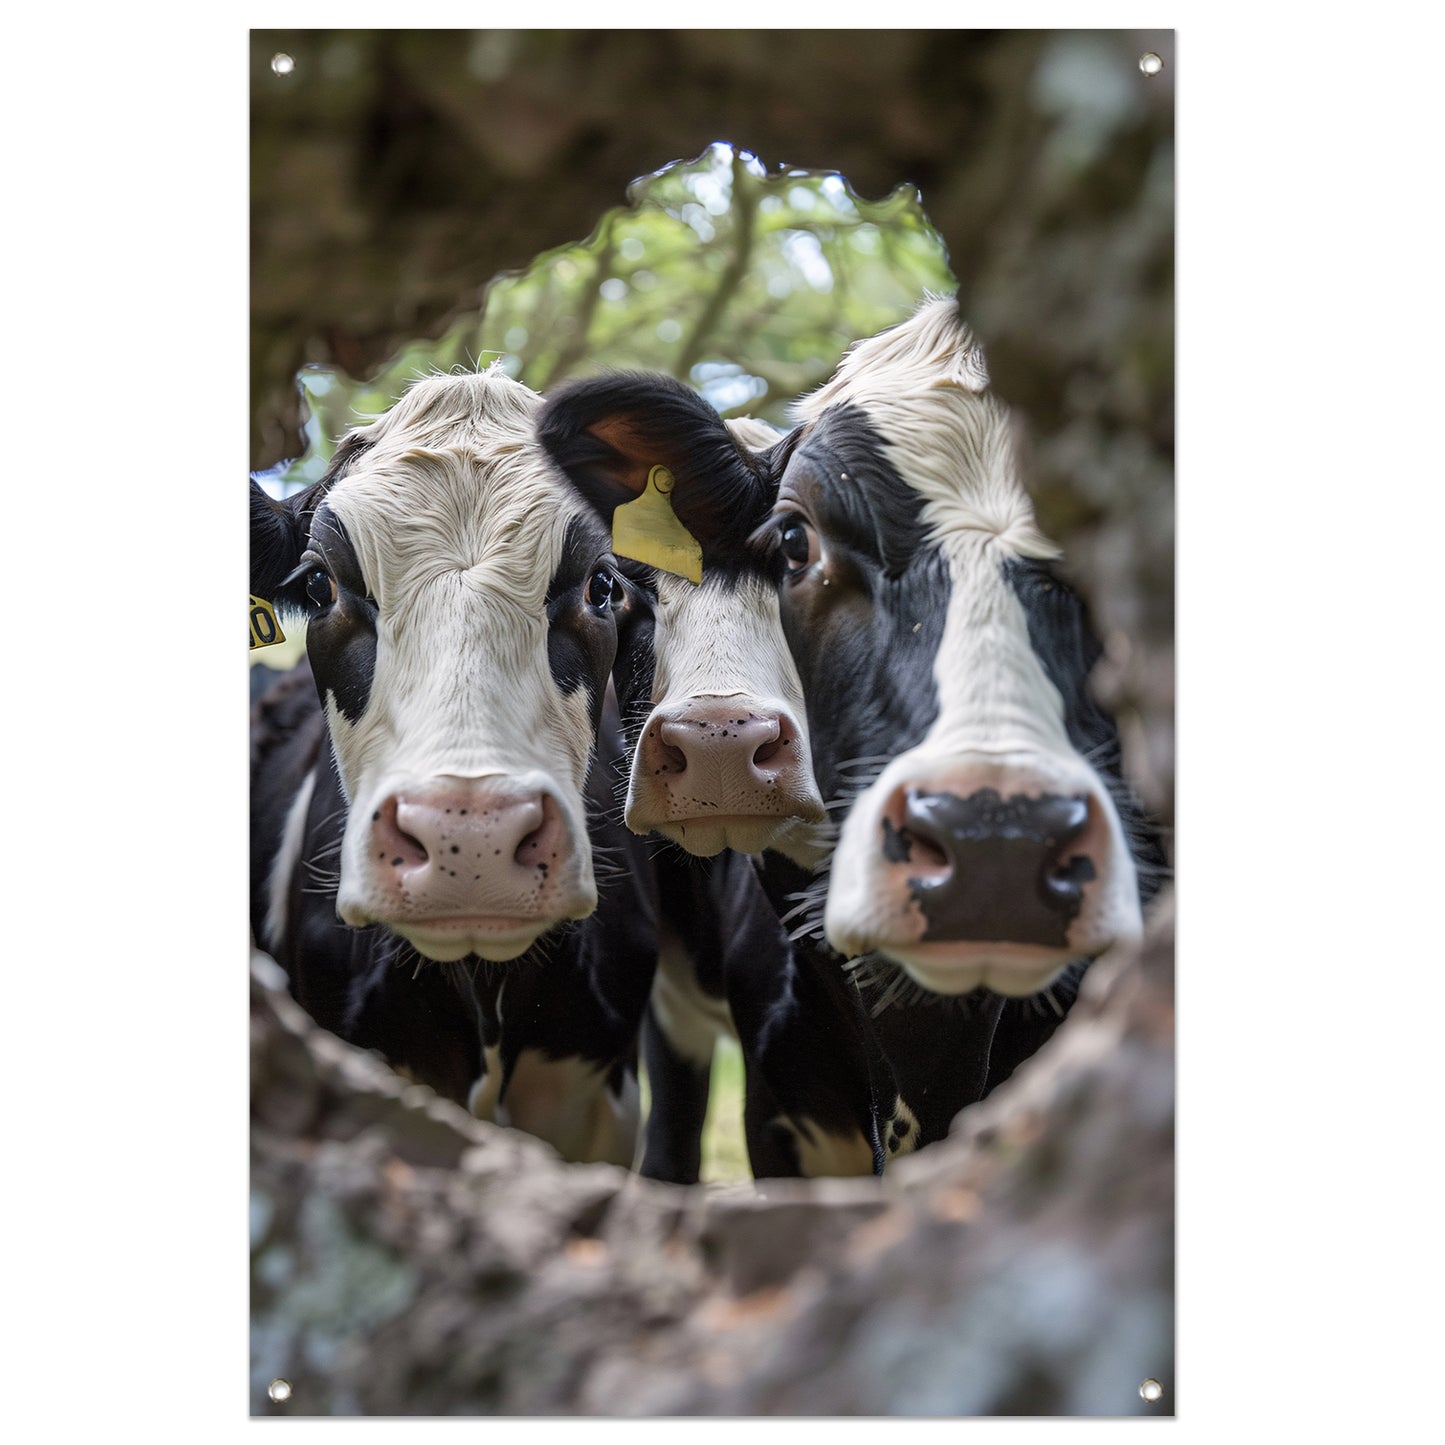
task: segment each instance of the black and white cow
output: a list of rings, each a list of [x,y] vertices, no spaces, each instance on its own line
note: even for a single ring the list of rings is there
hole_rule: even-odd
[[[252,489],[252,592],[307,613],[308,677],[281,681],[253,712],[252,916],[256,939],[286,967],[294,993],[325,1027],[368,1047],[482,1115],[538,1134],[569,1158],[632,1162],[636,1123],[635,1040],[656,964],[653,906],[646,868],[621,866],[634,841],[609,814],[610,777],[618,755],[597,747],[610,671],[633,610],[631,586],[617,573],[605,530],[549,461],[534,437],[539,397],[497,370],[419,380],[384,417],[347,435],[324,479],[286,503]]]
[[[798,406],[799,428],[762,536],[786,561],[780,611],[808,700],[818,781],[836,804],[837,837],[826,878],[810,885],[811,920],[838,955],[861,962],[881,1038],[925,1143],[941,1136],[972,1088],[928,1066],[926,1038],[945,1057],[949,1028],[983,1030],[995,1015],[985,1090],[994,1087],[1051,1034],[1091,958],[1140,936],[1143,904],[1156,891],[1166,863],[1158,838],[1123,779],[1116,726],[1089,693],[1089,677],[1100,655],[1083,602],[1051,565],[1059,552],[1041,533],[1018,472],[1010,414],[990,392],[984,356],[951,298],[932,298],[907,321],[851,348],[828,383]],[[1028,998],[1048,989],[1050,1009]]]
[[[774,619],[750,599],[772,590],[806,704],[806,744],[833,820],[774,839],[762,876],[774,903],[802,894],[798,956],[848,960],[888,1065],[877,1121],[893,1154],[943,1136],[956,1112],[1002,1080],[1053,1032],[1089,958],[1140,933],[1142,900],[1155,888],[1163,859],[1120,775],[1117,731],[1087,692],[1097,651],[1082,603],[1048,565],[1057,552],[1040,533],[1016,470],[1007,411],[988,392],[983,357],[951,299],[931,299],[908,321],[852,348],[828,383],[800,406],[800,426],[767,452],[747,453],[700,411],[687,431],[657,418],[685,410],[673,382],[633,377],[631,403],[618,414],[588,412],[592,442],[548,441],[594,501],[619,480],[639,491],[634,467],[648,457],[673,469],[675,511],[704,547],[704,584],[733,594],[756,639],[766,639]],[[655,651],[703,649],[725,608],[703,608],[700,588],[675,607],[671,634],[655,638]],[[728,811],[727,798],[709,800],[694,780],[695,803]],[[1050,988],[1051,1008],[1028,997]]]
[[[696,1181],[711,1061],[719,1037],[736,1036],[746,1063],[745,1133],[755,1176],[875,1173],[882,1165],[892,1085],[857,994],[831,959],[792,945],[763,876],[746,856],[771,848],[815,857],[814,832],[827,816],[813,776],[802,691],[778,611],[779,566],[757,566],[748,546],[756,492],[767,487],[779,435],[751,418],[725,424],[693,390],[663,375],[615,373],[571,383],[549,398],[538,427],[545,446],[605,521],[642,490],[653,465],[668,465],[688,502],[684,518],[704,547],[701,585],[650,567],[630,567],[652,603],[651,625],[633,628],[631,653],[616,672],[633,754],[624,796],[626,824],[636,833],[659,832],[692,857],[664,848],[654,856],[660,901],[659,968],[643,1037],[652,1093],[643,1173],[677,1182]]]
[[[814,733],[815,766],[825,791],[852,793],[832,858],[823,927],[830,945],[846,957],[880,953],[933,993],[957,995],[981,986],[1011,997],[1037,993],[1068,965],[1138,937],[1141,926],[1137,806],[1121,785],[1117,729],[1089,695],[1088,676],[1099,655],[1082,603],[1050,566],[1059,551],[1041,534],[1017,471],[1010,416],[988,389],[984,358],[951,298],[930,300],[908,321],[850,349],[831,380],[799,406],[801,424],[773,506],[770,539],[786,559],[781,610],[812,715],[829,721]],[[870,750],[888,761],[871,769],[865,788],[844,777],[843,761]]]

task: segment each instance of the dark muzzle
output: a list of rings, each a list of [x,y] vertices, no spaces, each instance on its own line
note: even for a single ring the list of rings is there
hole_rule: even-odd
[[[908,865],[910,891],[928,922],[922,941],[989,941],[1066,947],[1069,927],[1082,908],[1084,885],[1097,876],[1091,857],[1071,846],[1083,833],[1090,814],[1086,797],[1048,795],[1003,797],[993,789],[983,789],[966,796],[908,791],[900,828],[883,820],[883,851],[889,862]]]

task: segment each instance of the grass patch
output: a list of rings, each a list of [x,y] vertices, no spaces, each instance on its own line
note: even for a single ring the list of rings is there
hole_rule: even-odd
[[[743,1126],[744,1084],[744,1063],[738,1044],[730,1038],[718,1041],[713,1060],[709,1104],[703,1139],[701,1178],[703,1182],[728,1182],[751,1179]]]
[[[751,1178],[743,1125],[744,1085],[744,1063],[739,1047],[731,1038],[718,1041],[714,1054],[710,1084],[709,1101],[702,1143],[701,1182],[734,1182]],[[644,1124],[651,1105],[650,1082],[644,1065],[640,1071],[640,1098]]]

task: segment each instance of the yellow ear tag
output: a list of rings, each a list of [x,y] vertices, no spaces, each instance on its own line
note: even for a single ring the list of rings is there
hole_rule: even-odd
[[[277,644],[286,640],[271,606],[266,600],[250,595],[250,650]]]
[[[676,481],[667,467],[659,465],[651,468],[643,493],[634,500],[616,508],[613,519],[612,546],[616,555],[650,565],[700,584],[702,577],[702,547],[677,518],[669,498]]]

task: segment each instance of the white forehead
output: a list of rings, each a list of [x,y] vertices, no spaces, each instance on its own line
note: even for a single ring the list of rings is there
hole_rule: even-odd
[[[802,686],[782,628],[777,588],[751,576],[721,579],[706,573],[701,585],[660,572],[657,579],[654,703],[701,695],[740,695],[784,704],[802,714]]]
[[[883,439],[888,458],[904,480],[921,494],[933,538],[943,543],[962,534],[985,534],[1010,556],[1056,557],[1059,550],[1038,530],[1031,501],[1018,474],[1011,420],[1006,407],[987,391],[989,376],[983,353],[951,297],[928,297],[909,319],[855,345],[844,355],[830,381],[797,403],[793,411],[799,423],[816,423],[831,407],[848,405],[860,409]]]
[[[414,383],[388,413],[358,433],[372,444],[329,493],[328,501],[346,527],[366,579],[383,610],[397,603],[428,581],[444,574],[460,575],[476,589],[498,589],[531,613],[540,612],[559,559],[567,523],[584,509],[534,438],[534,422],[541,398],[494,366],[482,372],[431,377]]]

